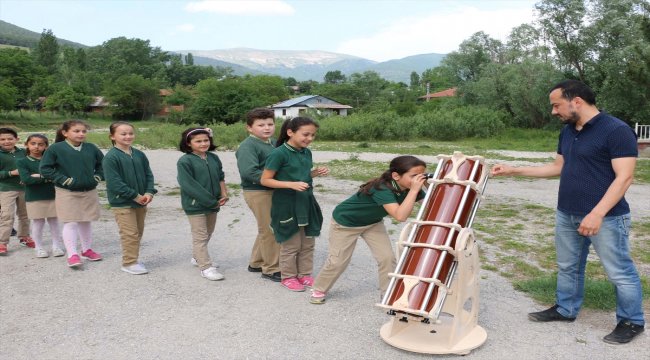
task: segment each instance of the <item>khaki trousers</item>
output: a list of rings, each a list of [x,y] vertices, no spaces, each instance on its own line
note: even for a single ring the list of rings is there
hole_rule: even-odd
[[[298,232],[285,242],[280,243],[280,268],[282,279],[293,277],[311,275],[313,270],[313,258],[315,242],[315,237],[305,237],[304,227],[300,227]]]
[[[141,208],[113,208],[112,211],[119,229],[122,251],[122,265],[124,267],[136,264],[138,262],[141,239],[144,231],[144,226],[147,209],[145,206]]]
[[[188,215],[188,217],[191,229],[192,241],[192,251],[194,259],[197,261],[198,267],[202,270],[212,267],[212,262],[208,250],[208,244],[216,225],[217,213],[213,213],[196,215]]]
[[[29,236],[29,220],[27,215],[25,197],[25,191],[0,191],[0,244],[8,244],[16,216],[18,220],[17,237]]]
[[[346,227],[337,223],[332,219],[330,227],[329,240],[329,253],[325,264],[315,280],[313,289],[323,292],[329,291],[338,278],[346,269],[351,259],[358,238],[363,237],[378,265],[378,269],[379,285],[382,292],[385,292],[389,283],[388,273],[395,270],[396,262],[393,250],[385,227],[383,221],[371,225],[360,227]]]
[[[258,233],[252,249],[249,264],[252,268],[262,268],[262,272],[266,274],[272,274],[279,271],[279,262],[280,246],[275,240],[270,224],[271,218],[270,216],[273,190],[265,191],[266,190],[254,191],[250,190],[248,191],[243,191],[244,198],[248,206],[252,211],[257,223]]]

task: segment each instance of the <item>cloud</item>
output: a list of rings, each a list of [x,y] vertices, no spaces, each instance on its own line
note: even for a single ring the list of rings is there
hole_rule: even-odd
[[[515,8],[492,10],[482,10],[472,7],[464,7],[422,16],[397,19],[385,28],[369,36],[349,40],[344,42],[337,48],[337,52],[358,56],[378,61],[396,59],[416,54],[433,53],[448,53],[457,49],[461,42],[465,40],[478,31],[482,31],[494,38],[505,42],[512,28],[525,23],[531,23],[533,19],[533,10],[529,8]]]
[[[285,2],[280,0],[242,0],[238,1],[228,0],[206,0],[202,1],[189,2],[184,9],[189,12],[208,12],[221,14],[238,15],[292,15],[296,12],[292,6]]]
[[[195,30],[195,26],[192,24],[180,24],[182,25],[178,25],[174,28],[177,28],[175,29],[181,32],[192,32]]]

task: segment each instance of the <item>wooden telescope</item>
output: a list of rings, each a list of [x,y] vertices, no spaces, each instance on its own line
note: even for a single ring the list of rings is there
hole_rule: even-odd
[[[479,293],[478,281],[479,271],[478,247],[471,227],[487,181],[488,170],[481,156],[466,156],[456,151],[452,156],[438,155],[439,163],[432,177],[428,181],[430,185],[416,218],[405,226],[398,242],[398,259],[395,272],[389,274],[391,280],[379,306],[388,310],[391,320],[382,326],[380,334],[384,341],[395,347],[414,352],[437,354],[467,354],[484,343],[488,337],[486,331],[478,325]]]

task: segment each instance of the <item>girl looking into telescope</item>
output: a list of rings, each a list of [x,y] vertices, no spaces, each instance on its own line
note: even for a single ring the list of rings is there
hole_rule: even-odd
[[[413,156],[398,156],[391,161],[388,169],[380,177],[372,179],[361,186],[359,191],[338,205],[333,212],[329,236],[329,253],[326,261],[314,283],[310,300],[311,304],[321,304],[325,302],[326,294],[348,266],[358,238],[363,237],[377,262],[380,289],[384,293],[389,283],[388,273],[395,269],[396,261],[386,228],[383,223],[384,217],[388,215],[400,222],[406,221],[413,209],[415,202],[424,198],[423,186],[427,178],[425,162]]]

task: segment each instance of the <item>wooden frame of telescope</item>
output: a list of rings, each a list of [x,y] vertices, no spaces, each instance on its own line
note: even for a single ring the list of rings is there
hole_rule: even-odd
[[[487,181],[488,170],[482,157],[470,157],[456,151],[453,156],[439,155],[439,163],[416,219],[405,226],[398,241],[398,262],[395,272],[388,275],[392,278],[379,306],[386,309],[393,318],[380,329],[380,336],[389,344],[408,351],[437,354],[466,354],[486,341],[487,333],[478,324],[479,292],[478,282],[479,268],[478,248],[471,226]]]

